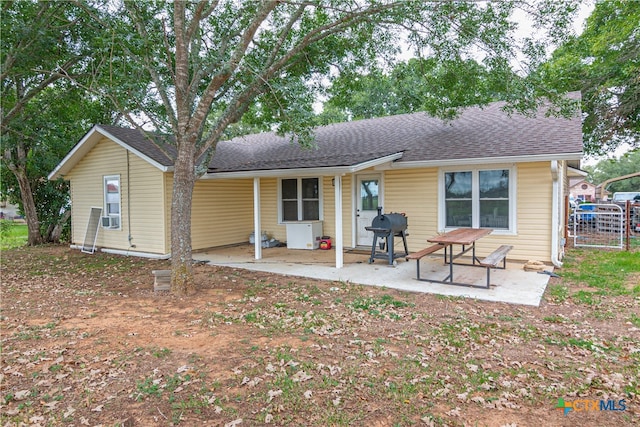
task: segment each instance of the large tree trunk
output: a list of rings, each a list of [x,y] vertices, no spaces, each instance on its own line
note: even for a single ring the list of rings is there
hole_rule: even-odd
[[[25,218],[28,228],[28,245],[33,246],[44,243],[40,229],[40,223],[29,181],[26,175],[26,171],[19,167],[18,167],[14,173],[18,181],[22,199]]]
[[[52,225],[49,229],[47,233],[47,238],[46,236],[48,242],[59,243],[63,229],[66,223],[71,216],[71,209],[67,209],[61,217],[55,226]]]
[[[195,143],[178,143],[178,156],[175,162],[173,184],[171,218],[171,258],[172,262],[171,289],[174,294],[181,295],[187,295],[195,292],[195,286],[192,267],[191,217],[193,193],[196,178],[194,157]]]
[[[28,229],[28,245],[33,246],[38,245],[43,243],[43,238],[40,229],[40,223],[35,205],[35,203],[28,178],[26,168],[26,153],[23,146],[20,143],[13,154],[9,149],[5,150],[5,157],[7,166],[15,176],[18,182],[21,194],[23,205],[23,209]]]

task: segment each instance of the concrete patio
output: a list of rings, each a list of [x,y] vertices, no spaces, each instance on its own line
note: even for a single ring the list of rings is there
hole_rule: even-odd
[[[517,304],[539,306],[541,299],[549,280],[550,275],[524,271],[523,263],[507,262],[507,270],[491,269],[491,289],[486,289],[426,282],[416,280],[416,261],[406,261],[402,258],[396,260],[396,265],[390,266],[385,260],[377,259],[373,264],[369,264],[369,253],[365,250],[347,250],[344,254],[344,267],[339,269],[335,268],[335,250],[290,250],[284,247],[266,248],[262,251],[263,258],[259,260],[254,259],[253,245],[247,244],[213,249],[193,254],[193,259],[215,265],[325,280],[384,287],[402,290]],[[443,263],[443,257],[440,253],[421,259],[421,277],[432,277],[440,281],[448,275],[448,266]],[[486,269],[477,267],[454,265],[455,280],[480,286],[486,286]],[[553,271],[553,267],[549,266],[546,270]]]

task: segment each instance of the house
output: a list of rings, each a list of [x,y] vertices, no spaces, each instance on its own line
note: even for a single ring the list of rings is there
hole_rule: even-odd
[[[596,196],[597,187],[593,184],[588,182],[583,178],[570,178],[570,185],[569,189],[570,193],[577,201],[583,202],[587,202],[596,203],[597,194]]]
[[[10,203],[5,200],[0,200],[0,219],[16,221],[23,221],[23,216],[19,212],[19,207],[16,205]]]
[[[582,153],[581,117],[569,119],[547,116],[542,109],[535,117],[506,113],[500,101],[481,108],[466,108],[455,120],[447,122],[421,112],[335,124],[315,129],[316,149],[305,149],[274,133],[255,134],[220,142],[206,173],[195,184],[192,211],[192,247],[195,251],[250,241],[251,232],[260,237],[263,232],[296,248],[314,248],[317,234],[332,236],[337,268],[343,266],[342,248],[371,247],[373,234],[367,230],[380,207],[386,212],[402,212],[408,217],[409,251],[425,248],[429,236],[457,227],[491,227],[494,233],[482,240],[488,245],[513,244],[512,259],[534,259],[560,265],[563,252],[565,199],[568,194],[568,168],[578,168]],[[86,238],[88,228],[97,227],[94,244],[106,251],[161,258],[170,257],[170,222],[174,149],[159,136],[114,126],[96,125],[81,139],[48,177],[70,181],[72,205],[72,245],[79,247]],[[103,221],[89,223],[92,208],[98,208]],[[260,239],[255,239],[255,259],[263,257]]]

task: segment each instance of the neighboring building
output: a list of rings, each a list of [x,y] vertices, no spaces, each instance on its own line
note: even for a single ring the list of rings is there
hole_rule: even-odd
[[[418,113],[333,124],[315,129],[316,149],[304,149],[275,133],[254,134],[219,143],[207,173],[195,185],[192,210],[192,250],[196,250],[246,242],[252,232],[259,237],[263,231],[281,241],[289,240],[299,224],[313,222],[318,234],[333,236],[337,267],[341,267],[343,247],[370,247],[373,234],[366,230],[380,205],[385,212],[404,212],[409,219],[409,249],[413,251],[426,247],[428,238],[442,231],[458,227],[491,227],[496,231],[482,241],[485,245],[513,244],[512,258],[559,262],[563,253],[564,198],[568,195],[568,167],[578,168],[582,153],[581,117],[566,119],[546,116],[541,109],[536,118],[503,112],[504,103],[493,103],[485,108],[466,108],[457,119],[447,122]],[[62,177],[70,182],[72,205],[72,244],[82,245],[92,207],[102,208],[103,220],[96,237],[97,247],[121,253],[158,257],[170,257],[170,224],[174,147],[165,144],[155,145],[151,139],[162,141],[162,136],[145,134],[137,130],[97,124],[84,136],[49,176],[50,180]],[[262,257],[259,241],[256,245],[256,258]]]
[[[23,220],[23,217],[19,213],[19,207],[10,203],[5,200],[0,201],[0,219],[13,220]]]
[[[597,195],[597,187],[583,179],[579,179],[572,182],[570,182],[570,186],[569,190],[571,195],[578,201],[583,202],[591,202],[595,203]]]

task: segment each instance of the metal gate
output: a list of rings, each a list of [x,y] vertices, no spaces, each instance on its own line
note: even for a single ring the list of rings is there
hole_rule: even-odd
[[[613,204],[594,204],[589,203],[578,205],[570,216],[569,223],[574,247],[593,247],[622,249],[626,227],[625,214],[623,210],[620,206]]]

